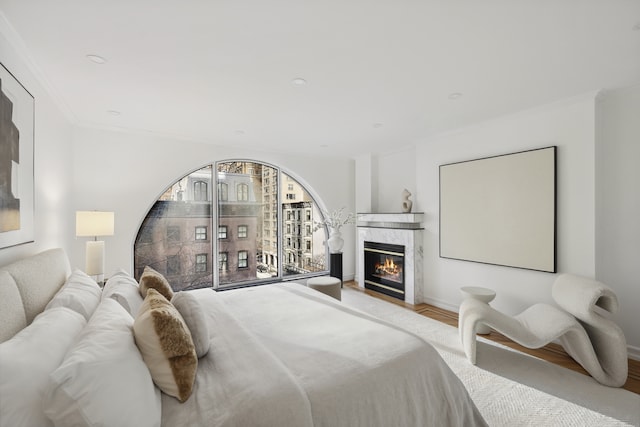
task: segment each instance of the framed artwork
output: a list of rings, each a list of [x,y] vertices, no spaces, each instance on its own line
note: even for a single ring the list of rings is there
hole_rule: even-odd
[[[0,62],[0,248],[4,248],[34,241],[34,98],[4,65]]]
[[[556,146],[444,165],[440,165],[440,257],[520,268],[553,273],[556,269]]]

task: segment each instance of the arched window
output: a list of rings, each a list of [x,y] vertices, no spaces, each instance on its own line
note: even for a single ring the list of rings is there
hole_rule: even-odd
[[[327,250],[324,244],[326,229],[313,231],[314,220],[322,219],[319,207],[308,190],[291,175],[274,166],[255,161],[224,161],[199,169],[175,181],[154,204],[141,224],[134,246],[134,265],[136,277],[139,278],[146,264],[165,275],[175,291],[204,287],[220,288],[268,283],[296,277],[328,273]],[[208,191],[215,178],[218,202],[213,203]],[[186,182],[193,182],[191,198],[184,190]],[[207,230],[217,230],[218,234],[207,239]],[[236,192],[229,198],[228,188]]]

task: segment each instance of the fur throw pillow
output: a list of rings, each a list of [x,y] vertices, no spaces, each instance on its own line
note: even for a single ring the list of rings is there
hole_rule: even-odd
[[[197,369],[198,360],[190,333],[182,317],[178,311],[167,299],[154,289],[150,288],[137,316],[133,326],[135,341],[154,382],[164,393],[175,397],[181,402],[186,401],[191,394]]]
[[[147,290],[151,288],[155,289],[169,301],[173,298],[173,291],[170,284],[163,275],[152,268],[148,266],[145,266],[143,273],[140,278],[139,285],[139,290],[142,298],[146,298]]]

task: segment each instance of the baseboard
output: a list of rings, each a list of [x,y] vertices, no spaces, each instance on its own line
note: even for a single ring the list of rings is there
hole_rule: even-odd
[[[453,305],[444,301],[428,297],[424,297],[423,302],[434,306],[438,308],[444,309],[452,312],[457,313],[459,312],[459,306],[457,305]]]
[[[629,358],[638,361],[640,361],[640,348],[633,346],[629,345],[627,346],[628,356]]]

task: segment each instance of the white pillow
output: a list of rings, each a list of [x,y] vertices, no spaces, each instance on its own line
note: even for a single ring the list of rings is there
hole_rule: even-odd
[[[75,269],[63,286],[46,306],[45,310],[57,307],[67,307],[83,315],[87,322],[100,302],[102,290],[94,280],[81,270]]]
[[[171,302],[182,316],[190,332],[198,359],[201,358],[208,353],[210,346],[210,340],[208,324],[201,305],[197,297],[188,291],[176,292],[171,301]]]
[[[57,307],[43,312],[37,316],[31,324],[9,340],[0,345],[0,426],[34,426],[45,427],[53,425],[44,413],[42,406],[42,397],[49,380],[49,376],[61,363],[67,350],[71,347],[75,338],[86,324],[84,317],[76,312],[64,307]]]
[[[56,426],[102,426],[106,427],[135,426],[139,427],[152,426],[160,426],[161,412],[161,401],[160,392],[154,385],[149,372],[135,344],[132,331],[133,319],[118,302],[108,297],[102,301],[62,363],[50,376],[51,381],[44,394],[44,412]]]
[[[124,271],[120,270],[111,277],[110,277],[104,287],[102,295],[102,299],[111,298],[117,301],[128,311],[131,316],[135,317],[143,301],[143,298],[140,293],[138,283],[134,278]]]

